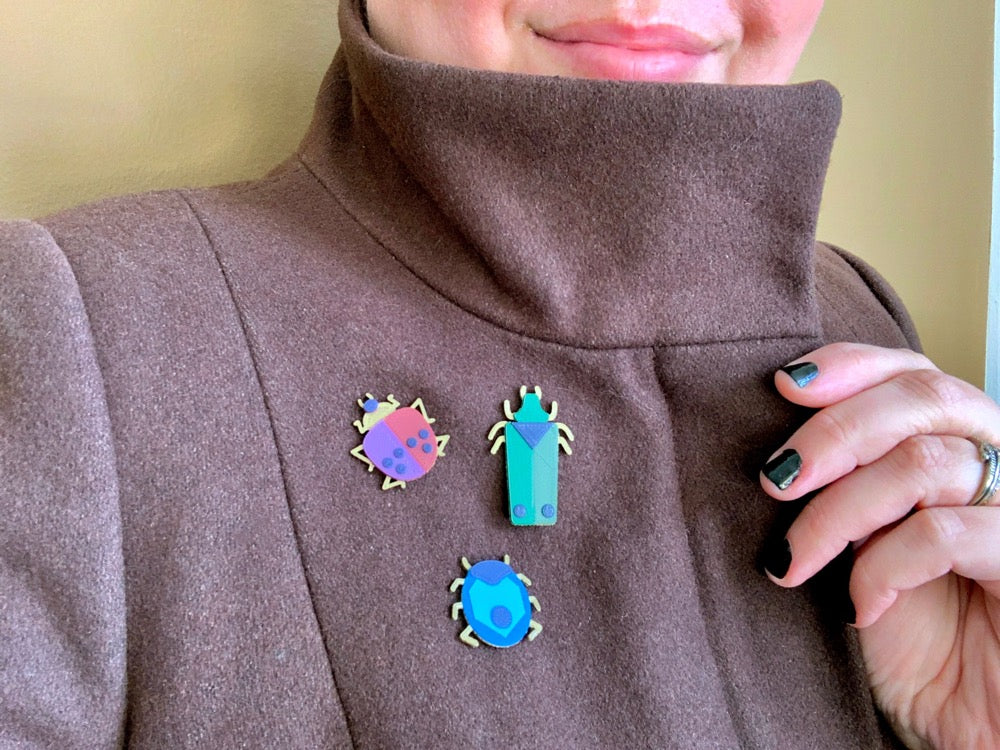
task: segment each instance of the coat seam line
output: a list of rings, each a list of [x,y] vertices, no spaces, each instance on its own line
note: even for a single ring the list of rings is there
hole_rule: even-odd
[[[703,587],[695,586],[700,617],[705,628],[705,637],[711,653],[719,686],[733,733],[741,748],[752,748],[751,736],[741,711],[739,699],[728,676],[732,670],[722,645],[715,636],[715,631],[710,625]],[[658,351],[666,347],[654,346],[648,347],[654,377],[660,390],[666,408],[669,414],[667,381],[662,377],[657,361]],[[686,544],[692,567],[696,575],[700,572],[701,564],[692,544],[685,511],[682,506],[680,512],[686,528]],[[671,419],[671,433],[673,428]]]
[[[301,536],[291,508],[286,468],[278,442],[270,399],[264,386],[256,353],[252,345],[249,327],[243,310],[238,301],[230,276],[202,217],[189,199],[185,191],[178,191],[178,195],[185,203],[197,222],[214,258],[233,307],[254,374],[257,387],[268,423],[270,435],[278,465],[287,512],[303,577],[307,590],[314,620],[326,654],[329,673],[352,748],[357,746],[334,667],[332,655],[323,634],[312,584],[304,562]]]

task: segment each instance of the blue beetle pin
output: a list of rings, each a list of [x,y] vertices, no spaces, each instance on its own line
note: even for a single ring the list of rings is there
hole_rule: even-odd
[[[520,388],[521,407],[513,413],[509,400],[504,400],[503,409],[506,419],[493,424],[487,440],[494,440],[490,453],[495,455],[506,442],[507,476],[510,520],[514,526],[533,526],[554,525],[557,519],[558,453],[561,447],[567,455],[573,454],[569,442],[574,440],[573,433],[567,425],[555,421],[558,409],[558,402],[552,401],[550,411],[545,411],[541,403],[541,389],[537,385],[530,394],[525,385]]]
[[[452,605],[451,618],[458,621],[460,611],[464,613],[467,625],[458,638],[471,647],[478,647],[481,641],[498,648],[507,648],[521,642],[525,636],[532,642],[542,630],[542,625],[532,618],[532,610],[541,610],[537,598],[528,594],[527,587],[531,585],[530,579],[514,570],[510,565],[510,556],[505,554],[501,560],[484,560],[472,565],[465,556],[460,561],[467,575],[454,579],[450,587],[452,594],[461,588],[461,599]]]

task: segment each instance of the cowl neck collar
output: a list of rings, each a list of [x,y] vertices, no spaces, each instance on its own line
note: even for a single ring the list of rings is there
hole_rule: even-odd
[[[579,347],[614,348],[817,335],[819,322],[813,279],[814,232],[822,185],[840,112],[840,96],[824,82],[784,86],[738,86],[600,81],[497,73],[413,61],[384,52],[366,33],[357,0],[343,0],[340,7],[341,50],[325,81],[313,123],[299,156],[383,247],[432,288],[475,315],[524,335]]]

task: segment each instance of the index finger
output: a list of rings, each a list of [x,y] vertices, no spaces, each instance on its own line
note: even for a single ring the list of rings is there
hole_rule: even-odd
[[[780,499],[794,499],[835,481],[860,466],[869,464],[883,456],[907,438],[920,435],[971,437],[997,442],[1000,423],[1000,407],[975,387],[937,370],[917,369],[903,372],[822,409],[805,422],[765,466],[762,475],[762,486],[771,496]]]
[[[937,370],[936,366],[924,355],[907,349],[891,349],[863,344],[840,342],[819,348],[795,360],[777,371],[774,376],[775,386],[782,396],[793,403],[814,408],[821,408],[841,401],[874,386],[881,384],[904,372],[918,370]]]

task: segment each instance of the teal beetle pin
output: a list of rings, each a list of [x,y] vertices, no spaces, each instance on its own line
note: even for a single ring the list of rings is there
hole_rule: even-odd
[[[509,399],[504,401],[503,410],[507,419],[495,423],[489,432],[488,440],[494,440],[490,453],[495,455],[505,443],[510,521],[516,526],[537,526],[554,525],[557,519],[558,455],[560,448],[569,456],[572,452],[569,442],[575,439],[569,427],[555,421],[558,409],[558,403],[553,401],[548,412],[541,405],[541,389],[537,385],[530,394],[525,385],[520,390],[521,406],[516,412],[512,411]]]

